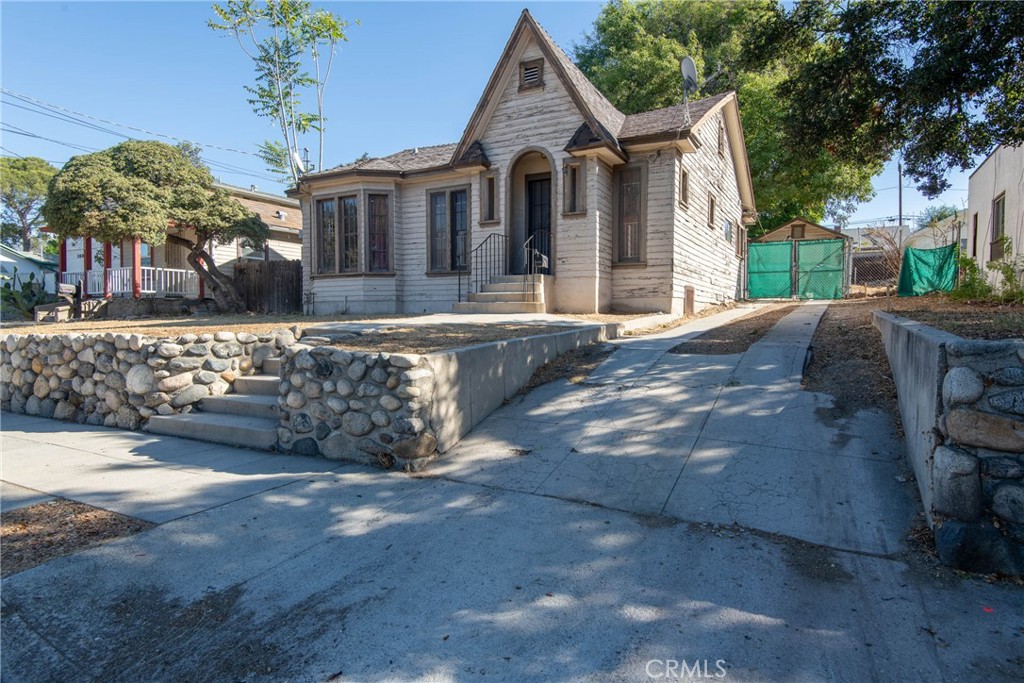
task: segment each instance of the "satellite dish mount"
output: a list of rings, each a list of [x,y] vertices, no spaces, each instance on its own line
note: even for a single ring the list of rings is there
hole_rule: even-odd
[[[681,61],[680,68],[682,79],[683,98],[685,111],[685,122],[688,129],[691,124],[691,121],[688,102],[690,94],[697,92],[699,85],[696,66],[694,60],[688,56],[684,56]]]

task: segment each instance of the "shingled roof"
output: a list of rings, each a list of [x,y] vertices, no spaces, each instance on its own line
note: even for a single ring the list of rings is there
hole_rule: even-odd
[[[617,136],[620,141],[627,141],[638,138],[661,135],[667,133],[686,132],[689,127],[699,122],[704,115],[732,93],[728,92],[698,100],[689,103],[690,126],[686,123],[686,107],[682,104],[626,116]]]
[[[623,159],[628,158],[621,143],[669,135],[683,136],[711,110],[732,93],[724,93],[689,103],[690,126],[686,126],[686,110],[683,104],[630,115],[623,114],[593,85],[544,29],[524,10],[467,128],[462,141],[458,143],[408,149],[388,156],[335,167],[308,176],[363,173],[401,176],[409,173],[473,165],[490,166],[480,141],[467,137],[483,113],[484,103],[495,88],[503,65],[522,30],[530,31],[552,63],[553,69],[562,76],[566,86],[580,108],[585,120],[565,147],[566,151],[608,146]]]

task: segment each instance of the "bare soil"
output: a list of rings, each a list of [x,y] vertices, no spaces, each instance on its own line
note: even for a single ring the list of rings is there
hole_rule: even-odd
[[[537,369],[526,384],[522,388],[519,393],[524,394],[536,387],[560,379],[566,379],[570,382],[576,384],[580,383],[613,353],[615,348],[612,344],[592,344],[571,350]]]
[[[898,423],[899,417],[895,385],[879,332],[872,324],[872,311],[879,309],[879,300],[861,299],[832,302],[824,314],[812,339],[812,357],[804,376],[803,386],[805,390],[830,394],[835,398],[835,407],[838,415],[850,415],[861,409],[876,408],[893,415]]]
[[[954,300],[942,293],[919,297],[894,298],[889,301],[882,300],[877,307],[883,310],[890,310],[894,313],[958,335],[966,338],[994,340],[1024,338],[1024,304],[1002,304],[980,301],[963,302]]]
[[[443,324],[445,325],[390,326],[373,331],[369,331],[336,341],[331,344],[344,349],[395,353],[427,353],[491,342],[568,331],[566,326],[479,324]]]
[[[754,343],[761,339],[777,322],[797,308],[795,304],[770,304],[731,322],[708,331],[696,338],[682,343],[671,349],[670,353],[681,354],[720,355],[743,353]]]
[[[12,333],[28,334],[103,333],[107,332],[134,333],[155,337],[165,337],[221,331],[248,332],[254,334],[265,334],[277,329],[297,327],[301,329],[325,322],[355,322],[372,319],[379,320],[382,316],[363,316],[335,315],[309,316],[298,314],[265,315],[253,314],[219,315],[129,319],[95,319],[60,323],[32,324],[4,326]],[[385,316],[399,320],[409,316]]]
[[[625,332],[625,336],[641,336],[663,332],[673,329],[689,322],[723,312],[736,306],[735,302],[728,303],[709,306],[697,313],[689,316],[682,317],[667,323],[652,327],[639,329]]]
[[[54,559],[98,545],[103,542],[127,536],[156,526],[151,523],[64,499],[57,499],[0,514],[0,546],[2,553],[0,576],[5,577],[34,567]]]

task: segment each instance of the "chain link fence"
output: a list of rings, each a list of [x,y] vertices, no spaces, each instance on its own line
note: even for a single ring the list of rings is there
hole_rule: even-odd
[[[904,252],[908,247],[918,249],[933,249],[959,243],[962,229],[962,221],[953,219],[941,222],[933,226],[911,231],[911,226],[882,226],[845,229],[843,233],[851,238],[851,283],[849,294],[851,298],[882,295],[896,292]]]

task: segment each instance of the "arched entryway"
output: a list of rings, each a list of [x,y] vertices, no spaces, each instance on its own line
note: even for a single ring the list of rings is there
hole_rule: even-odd
[[[538,274],[554,274],[554,238],[556,218],[555,203],[555,179],[554,164],[551,154],[542,148],[530,147],[521,151],[511,164],[508,176],[508,214],[511,218],[508,227],[511,251],[510,258],[511,273],[518,274],[526,272],[531,258]]]

